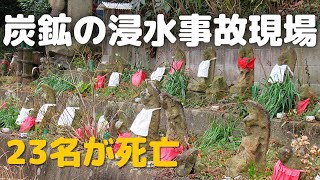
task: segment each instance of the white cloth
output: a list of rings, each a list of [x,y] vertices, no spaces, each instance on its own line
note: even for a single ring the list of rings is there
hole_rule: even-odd
[[[21,125],[29,115],[29,112],[34,109],[27,109],[22,107],[18,116],[15,123],[18,125]]]
[[[292,76],[293,74],[293,73],[288,65],[283,65],[279,66],[277,63],[273,68],[270,74],[268,81],[270,83],[282,83],[284,81],[285,73],[288,70],[291,74]]]
[[[111,87],[115,87],[119,85],[120,81],[120,73],[116,72],[113,72],[110,77],[109,80],[108,86]]]
[[[57,105],[55,104],[46,104],[42,105],[42,106],[39,110],[38,114],[37,115],[36,122],[41,122],[44,117],[44,116],[47,111],[48,107],[55,106]]]
[[[198,70],[197,77],[202,77],[207,78],[208,76],[210,65],[211,60],[204,60],[206,61],[202,61],[199,65]]]
[[[152,116],[153,111],[161,109],[162,108],[146,109],[143,108],[138,115],[137,115],[130,128],[131,131],[136,135],[142,136],[146,137],[148,134],[148,132]]]
[[[78,107],[66,107],[63,112],[60,116],[58,121],[58,125],[63,126],[71,126],[75,116],[75,112],[77,109],[81,109]]]
[[[107,120],[106,122],[105,116],[104,115],[100,116],[100,117],[98,121],[98,126],[97,124],[98,132],[100,132],[102,130],[103,126],[107,126],[107,128],[109,128],[109,124]]]
[[[157,70],[152,73],[150,79],[153,80],[161,81],[161,79],[162,79],[165,72],[165,67],[158,67]]]

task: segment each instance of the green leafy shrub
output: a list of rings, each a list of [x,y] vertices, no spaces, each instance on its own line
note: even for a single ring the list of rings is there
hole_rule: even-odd
[[[77,84],[77,88],[79,89],[80,94],[87,93],[91,93],[92,91],[91,84],[89,83],[85,83],[82,81]]]
[[[33,15],[38,19],[44,14],[48,14],[51,7],[50,6],[48,2],[48,0],[18,0],[20,6],[25,16],[26,15]]]
[[[226,146],[227,145],[233,149],[236,149],[240,144],[240,138],[234,138],[233,135],[234,131],[237,130],[236,127],[238,121],[234,121],[230,119],[226,120],[220,119],[216,120],[213,120],[210,127],[207,131],[205,131],[202,137],[196,141],[196,146],[201,150],[205,150],[221,148]],[[225,121],[225,123],[218,123],[218,121]]]
[[[68,91],[73,91],[75,88],[75,83],[70,81],[70,80],[63,76],[60,76],[56,74],[49,74],[48,76],[44,76],[40,78],[35,82],[38,83],[38,87],[41,84],[47,84],[53,88],[53,89],[56,93],[60,93]]]
[[[186,92],[188,84],[188,78],[184,73],[183,71],[176,71],[172,74],[168,74],[166,78],[164,80],[162,84],[162,89],[169,94],[173,96],[175,96],[181,99],[185,99],[186,97]]]
[[[289,74],[290,73],[286,73],[284,82],[282,83],[277,83],[269,84],[271,83],[266,83],[262,89],[260,95],[254,100],[256,100],[266,108],[270,115],[270,118],[273,118],[278,112],[282,112],[287,111],[295,107],[295,106],[297,102],[297,98],[299,98],[299,94],[296,87],[291,78]]]
[[[12,130],[16,130],[20,127],[19,126],[15,124],[15,122],[19,114],[20,109],[13,103],[8,103],[8,105],[0,110],[0,127],[4,127],[9,128]]]

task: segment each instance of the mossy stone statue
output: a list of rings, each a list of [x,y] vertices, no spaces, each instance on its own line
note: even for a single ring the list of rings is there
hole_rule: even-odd
[[[238,83],[230,88],[230,93],[239,95],[240,97],[245,98],[249,98],[252,94],[252,87],[254,83],[254,65],[252,69],[246,66],[247,67],[243,68],[238,65],[239,71],[240,71],[240,75],[238,81]],[[251,62],[253,60],[254,56],[254,50],[252,46],[248,44],[239,49],[239,58],[245,59],[246,63],[247,64]]]

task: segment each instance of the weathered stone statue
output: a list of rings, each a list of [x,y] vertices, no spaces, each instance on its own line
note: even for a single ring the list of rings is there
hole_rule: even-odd
[[[7,76],[9,71],[9,67],[13,54],[11,53],[5,53],[4,56],[4,58],[1,62],[1,75],[3,76]]]
[[[66,102],[66,107],[71,107],[75,108],[75,114],[74,119],[72,125],[72,127],[78,128],[80,127],[81,119],[80,106],[80,99],[78,94],[75,94],[68,98],[67,104]]]
[[[306,100],[304,99],[310,98],[311,100],[315,100],[313,99],[316,98],[315,92],[312,89],[308,84],[303,84],[300,88],[299,92],[300,96],[301,101],[302,100]]]
[[[238,66],[238,67],[240,71],[240,78],[239,76],[238,84],[235,85],[230,88],[230,91],[232,94],[236,94],[242,97],[247,98],[251,96],[252,92],[252,87],[254,83],[254,61],[255,63],[254,51],[253,47],[248,44],[243,47],[239,49]]]
[[[50,15],[54,17],[59,16],[60,12],[61,14],[65,7],[66,2],[65,4],[65,0],[50,0],[48,1],[50,5],[52,10],[50,14]]]
[[[178,100],[174,97],[166,93],[162,93],[160,94],[161,102],[161,107],[165,110],[165,114],[167,119],[166,128],[167,129],[166,134],[166,138],[167,136],[169,141],[179,141],[181,146],[186,147],[188,147],[188,138],[187,125],[183,107],[179,100]]]
[[[246,104],[249,115],[243,119],[244,125],[245,137],[243,137],[237,154],[226,162],[227,168],[227,175],[233,177],[240,175],[247,172],[250,165],[254,165],[259,172],[263,172],[265,168],[266,162],[266,154],[268,150],[269,141],[270,135],[270,126],[269,115],[265,108],[256,102],[249,100],[245,102]]]
[[[202,92],[202,93],[206,92],[206,90],[210,85],[213,81],[214,77],[216,60],[216,52],[214,48],[212,47],[208,47],[204,52],[202,57],[204,61],[206,60],[210,60],[210,64],[208,72],[208,76],[207,78],[203,77],[198,77],[193,80],[192,81],[192,82],[188,84],[188,89],[189,91],[198,92]]]
[[[225,80],[222,76],[216,76],[213,80],[212,84],[210,86],[206,91],[206,95],[211,98],[217,100],[219,100],[226,96],[228,93],[228,86]]]
[[[156,86],[154,82],[154,81],[148,81],[147,83],[147,87],[145,90],[141,92],[140,97],[141,95],[141,101],[144,106],[145,109],[154,109],[159,108],[161,107],[159,93],[160,95],[160,92],[158,88]],[[158,141],[160,138],[159,134],[160,116],[160,110],[156,110],[152,112],[152,114],[151,121],[149,127],[147,139],[147,144],[148,144],[152,141]]]
[[[308,151],[305,147],[301,146],[300,148],[296,149],[290,146],[285,146],[281,148],[280,148],[278,152],[278,155],[279,159],[283,165],[287,168],[294,170],[301,170],[305,169],[306,165],[307,164],[303,164],[302,161],[303,157],[305,156]],[[299,175],[299,179],[306,179],[306,173],[302,171],[301,171]]]
[[[181,177],[186,176],[190,174],[193,168],[194,167],[197,160],[198,152],[198,150],[194,148],[192,148],[185,151],[181,154],[179,154],[176,158],[176,162],[177,160],[178,165],[176,169],[176,171],[177,175]]]
[[[22,107],[26,109],[33,109],[29,111],[29,115],[33,117],[37,116],[36,115],[36,113],[34,109],[35,106],[34,101],[34,96],[27,96],[24,102]]]
[[[56,94],[54,90],[48,85],[44,84],[41,85],[42,89],[43,93],[42,93],[41,97],[43,105],[42,106],[39,110],[37,118],[37,120],[35,121],[39,122],[40,121],[39,133],[43,133],[44,129],[49,127],[52,119],[56,119],[58,117],[54,117],[56,116]]]
[[[292,47],[288,46],[287,46],[283,48],[279,57],[278,58],[278,65],[288,65],[290,68],[292,72],[294,72],[297,60],[297,56],[296,52]]]

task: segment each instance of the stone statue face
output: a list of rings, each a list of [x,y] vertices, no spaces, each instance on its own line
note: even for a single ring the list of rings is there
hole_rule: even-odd
[[[33,101],[33,97],[29,96],[27,96],[24,102],[24,105],[22,105],[26,108],[33,108],[34,104]]]
[[[67,102],[67,106],[70,107],[79,107],[80,103],[80,99],[79,99],[78,95],[74,95],[70,97],[69,97]]]

